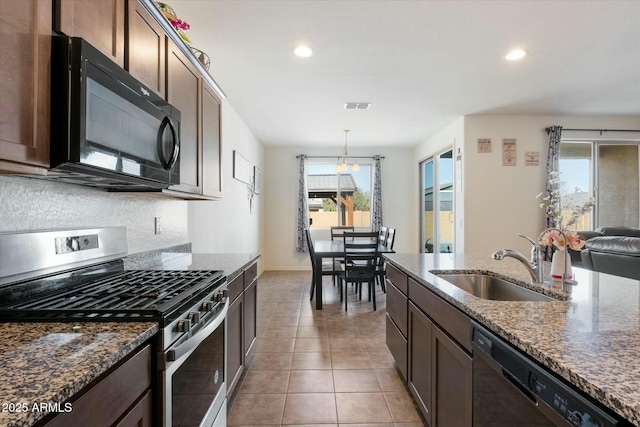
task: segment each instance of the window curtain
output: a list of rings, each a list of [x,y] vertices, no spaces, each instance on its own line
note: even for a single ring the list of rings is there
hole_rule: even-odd
[[[560,184],[558,179],[552,179],[558,177],[559,171],[560,143],[562,130],[562,126],[550,126],[549,131],[548,152],[546,170],[546,195],[559,194],[559,188]],[[553,214],[549,206],[545,212],[545,228],[554,227],[559,227],[558,220]],[[545,247],[543,256],[545,260],[550,261],[552,257],[552,247]]]
[[[307,244],[305,236],[305,228],[309,227],[308,192],[307,188],[305,164],[306,164],[306,155],[301,155],[297,156],[299,161],[298,204],[297,229],[297,235],[296,252],[308,252]]]
[[[372,199],[372,203],[371,226],[373,231],[378,231],[383,225],[382,198],[381,168],[381,156],[377,155],[373,159],[374,173],[374,181]]]
[[[557,177],[559,170],[560,142],[561,138],[562,126],[551,126],[549,129],[549,142],[546,172],[546,192],[548,195],[553,193],[558,190],[559,183],[557,179],[552,180],[553,177]],[[552,214],[551,210],[548,208],[545,213],[545,227],[558,227],[557,220]]]

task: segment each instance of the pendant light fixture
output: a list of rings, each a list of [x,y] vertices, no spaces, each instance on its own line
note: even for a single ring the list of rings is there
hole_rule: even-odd
[[[339,158],[339,162],[336,166],[336,172],[341,173],[339,172],[344,172],[348,170],[349,166],[347,162],[350,157],[348,154],[348,149],[347,138],[349,129],[344,130],[345,134],[345,142],[343,154],[342,158]],[[355,161],[352,167],[352,171],[356,172],[360,170],[359,164]]]

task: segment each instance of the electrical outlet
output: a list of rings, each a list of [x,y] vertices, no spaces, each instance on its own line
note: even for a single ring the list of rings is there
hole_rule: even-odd
[[[162,230],[161,222],[161,218],[159,217],[155,217],[155,222],[154,220],[155,228],[155,234],[161,234]]]

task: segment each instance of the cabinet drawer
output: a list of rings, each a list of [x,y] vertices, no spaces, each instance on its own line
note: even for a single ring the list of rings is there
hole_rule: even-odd
[[[404,337],[407,337],[407,315],[408,305],[406,296],[401,292],[391,283],[388,283],[387,289],[386,306],[388,314],[394,322]]]
[[[391,264],[387,262],[386,269],[386,275],[387,281],[391,281],[395,287],[399,290],[404,294],[407,295],[408,292],[407,285],[408,276]]]
[[[398,369],[405,380],[407,379],[407,341],[392,321],[387,313],[386,320],[386,343],[395,360]]]
[[[229,301],[233,302],[243,291],[243,274],[241,274],[228,283],[228,293]]]
[[[150,346],[147,346],[140,351],[111,373],[73,403],[73,412],[63,413],[55,417],[46,427],[87,426],[94,425],[96,420],[100,420],[105,425],[111,425],[116,422],[118,418],[128,410],[131,406],[151,385],[151,353]]]
[[[257,277],[257,263],[254,263],[245,270],[244,275],[244,287],[245,289],[253,283],[253,282]]]
[[[463,347],[469,352],[471,352],[471,338],[470,334],[471,326],[470,319],[464,314],[429,290],[424,286],[409,278],[408,282],[409,286],[409,297],[412,302],[425,313]]]

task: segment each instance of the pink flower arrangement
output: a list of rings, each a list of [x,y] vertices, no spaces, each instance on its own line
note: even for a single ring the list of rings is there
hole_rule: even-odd
[[[183,31],[187,31],[190,29],[190,25],[185,21],[182,20],[178,18],[174,19],[169,19],[169,21],[174,28],[179,29]]]
[[[184,32],[190,30],[190,25],[185,21],[180,19],[176,16],[175,12],[168,4],[161,2],[156,2],[157,7],[183,40],[187,43],[191,43],[191,42]]]
[[[562,232],[552,229],[545,232],[540,238],[539,243],[546,246],[553,246],[557,249],[562,251],[565,247],[565,245],[574,250],[579,251],[584,247],[585,241],[573,231],[565,231]],[[566,236],[566,243],[563,234]]]

